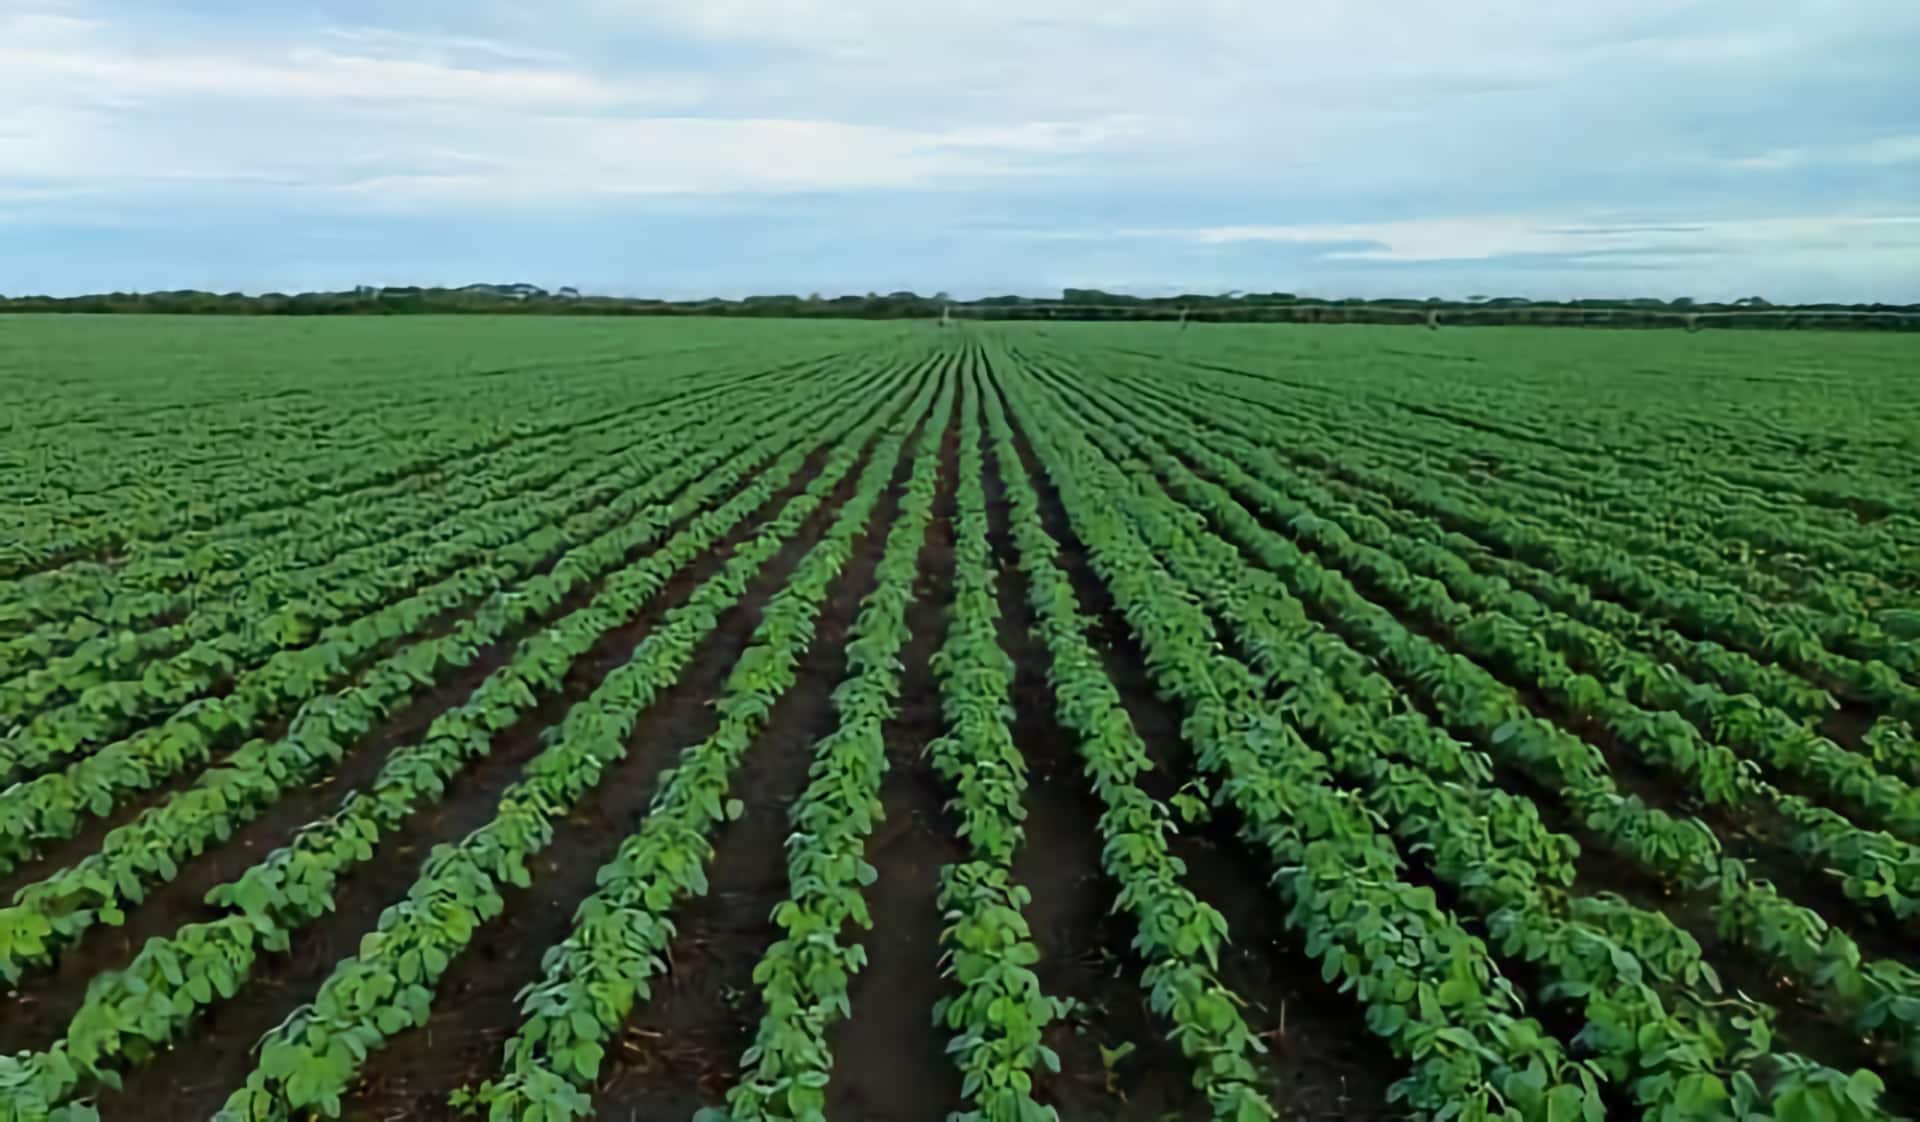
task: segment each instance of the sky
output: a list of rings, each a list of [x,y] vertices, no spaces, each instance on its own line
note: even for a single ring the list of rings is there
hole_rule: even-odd
[[[1047,294],[1072,285],[1146,294],[1243,290],[1337,296],[1634,296],[1920,302],[1920,4],[1907,0],[1622,0],[1580,5],[1517,0],[1351,0],[1303,6],[1260,0],[971,0],[953,5],[899,0],[412,0],[404,5],[361,0],[0,0],[0,293],[181,289],[257,292],[484,281],[675,297],[894,291]]]

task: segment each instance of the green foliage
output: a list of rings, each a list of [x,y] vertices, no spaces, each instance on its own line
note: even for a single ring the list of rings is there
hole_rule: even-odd
[[[409,907],[382,917],[393,947],[366,963],[344,963],[326,994],[328,1012],[364,1018],[362,1046],[407,1026],[364,995],[384,991],[390,963],[418,953],[436,975],[486,916],[494,882],[525,877],[520,850],[545,843],[552,807],[583,792],[598,768],[625,748],[618,727],[677,676],[723,609],[834,489],[885,412],[864,423],[818,410],[822,425],[813,432],[764,431],[734,410],[712,455],[734,454],[676,495],[672,506],[654,508],[566,555],[523,586],[491,601],[466,624],[499,635],[523,620],[536,619],[681,518],[691,521],[656,551],[605,578],[592,602],[530,637],[461,705],[439,715],[419,742],[398,748],[367,791],[351,793],[338,812],[303,829],[292,842],[208,895],[228,915],[150,942],[129,968],[97,978],[64,1038],[49,1051],[0,1060],[0,1084],[14,1078],[46,1102],[58,1102],[92,1079],[112,1081],[117,1063],[145,1060],[188,1026],[199,1009],[232,995],[262,951],[285,951],[292,931],[330,910],[336,880],[372,855],[374,844],[417,809],[438,801],[455,773],[490,750],[494,733],[534,706],[605,633],[633,619],[672,578],[788,484],[821,439],[836,449],[818,474],[687,603],[675,609],[595,695],[598,703],[574,707],[563,729],[573,735],[537,756],[494,822],[446,853],[435,850]],[[132,824],[147,845],[134,849],[120,833],[97,858],[34,888],[0,916],[23,933],[7,963],[42,961],[51,948],[42,915],[81,892],[137,902],[144,874],[171,877],[175,868],[114,863],[200,841],[203,829],[231,829],[195,818],[204,783]],[[331,1029],[299,1035],[308,1018],[282,1033],[289,1054],[324,1053]],[[297,761],[267,755],[255,787],[298,782]],[[268,751],[297,747],[306,728],[331,729],[335,756],[358,732],[296,721],[292,738]],[[55,912],[73,935],[97,919],[104,905]],[[716,509],[701,509],[749,474],[753,481]],[[461,627],[453,633],[470,653],[484,640]],[[687,479],[663,463],[660,484],[671,489]],[[773,397],[766,418],[790,413],[794,402]],[[157,1008],[147,996],[164,985],[177,999]],[[410,688],[419,678],[396,676],[386,688]],[[235,799],[223,812],[237,816],[249,808]],[[682,467],[697,472],[710,462],[696,457]],[[855,385],[871,376],[872,366],[855,370]],[[248,776],[236,765],[210,774]],[[285,1105],[285,1095],[247,1101]],[[286,1080],[266,1076],[257,1093]],[[449,914],[467,917],[450,928],[441,921]],[[271,804],[269,788],[251,809]],[[339,704],[315,713],[340,714]]]
[[[1796,1054],[1776,1033],[1782,1007],[1853,1032],[1880,1062],[1920,1072],[1920,971],[1862,949],[1849,931],[1920,918],[1920,498],[1910,473],[1911,355],[1896,340],[1332,331],[1067,326],[930,329],[469,321],[309,325],[336,349],[316,359],[281,324],[97,321],[83,337],[47,320],[9,323],[0,368],[34,369],[34,340],[61,339],[71,370],[56,394],[0,385],[19,418],[0,501],[19,514],[0,548],[0,871],[22,870],[107,815],[126,815],[90,853],[21,887],[0,910],[0,980],[16,983],[136,916],[151,895],[359,752],[382,752],[371,778],[206,897],[206,909],[94,979],[53,1045],[0,1058],[0,1122],[92,1118],[91,1095],[169,1051],[353,891],[349,880],[531,720],[557,715],[487,823],[426,853],[414,882],[297,1012],[263,1039],[223,1118],[339,1116],[370,1053],[429,1022],[441,980],[536,874],[556,827],[626,756],[637,721],[801,534],[813,542],[765,603],[712,704],[718,727],[680,752],[528,988],[499,1073],[452,1096],[454,1109],[517,1122],[590,1116],[621,1025],[671,968],[677,909],[704,892],[715,846],[749,809],[734,790],[854,556],[885,530],[873,587],[835,647],[847,661],[783,846],[788,881],[746,1006],[762,1017],[717,1122],[822,1119],[833,1087],[832,1029],[858,1001],[882,780],[900,751],[925,750],[964,852],[939,872],[941,996],[929,1012],[959,1073],[954,1122],[1054,1122],[1063,1087],[1050,1041],[1074,1007],[1045,991],[1030,890],[1015,879],[1029,794],[998,600],[1013,580],[1027,588],[1055,710],[1099,809],[1099,867],[1129,938],[1144,1002],[1215,1118],[1251,1122],[1283,1113],[1262,1008],[1221,978],[1235,935],[1175,859],[1182,829],[1236,830],[1305,953],[1399,1060],[1390,1102],[1419,1119],[1588,1119],[1625,1108],[1649,1119],[1883,1120],[1884,1079]],[[926,745],[890,745],[926,545],[951,543],[954,578],[933,671],[944,729]],[[1095,637],[1122,627],[1179,727],[1188,772],[1158,777]],[[1430,316],[1430,304],[1336,305],[1265,296],[1223,302],[1220,315]],[[1072,315],[1204,309],[1210,298],[1139,301],[1075,290]],[[1780,988],[1741,994],[1717,970],[1731,954],[1762,963]],[[848,301],[749,299],[744,312],[852,313]],[[1098,1049],[1111,1091],[1133,1076],[1132,1042]],[[1656,889],[1627,898],[1587,887],[1617,865]],[[439,296],[392,289],[353,300],[420,311]],[[911,457],[894,520],[873,525],[902,455]],[[461,297],[542,309],[543,295],[499,289]],[[952,518],[934,519],[944,464],[954,464]],[[1011,534],[997,559],[987,512],[1000,501]],[[1491,317],[1556,311],[1500,300],[1476,305]],[[925,302],[903,292],[870,303],[912,312]],[[1085,580],[1116,613],[1096,623]],[[130,339],[153,351],[123,374]],[[1008,298],[995,315],[1050,311]],[[1803,867],[1777,887],[1780,854]]]
[[[1167,846],[1174,828],[1169,812],[1137,786],[1136,777],[1151,768],[1144,747],[1087,637],[1087,624],[1069,580],[1056,561],[1058,546],[1042,525],[1036,496],[995,393],[984,397],[1000,473],[1011,504],[1012,534],[1048,651],[1060,723],[1079,736],[1087,777],[1106,808],[1100,819],[1103,866],[1120,889],[1116,910],[1130,911],[1137,923],[1133,948],[1148,964],[1142,978],[1153,1012],[1172,1023],[1171,1035],[1193,1066],[1193,1083],[1205,1093],[1216,1118],[1239,1122],[1278,1117],[1258,1089],[1259,1076],[1253,1060],[1265,1049],[1241,1014],[1244,1003],[1217,978],[1220,951],[1227,937],[1225,920],[1181,883],[1182,868]]]
[[[762,956],[753,973],[765,1011],[752,1043],[740,1057],[741,1076],[726,1098],[732,1122],[823,1122],[833,1058],[826,1034],[833,1024],[851,1014],[850,983],[867,961],[865,946],[842,941],[847,932],[873,926],[862,891],[873,883],[877,872],[865,859],[865,845],[882,814],[880,791],[889,763],[883,726],[894,715],[902,668],[898,657],[911,635],[906,621],[934,503],[941,441],[950,419],[954,374],[948,363],[942,366],[940,395],[925,423],[897,515],[876,566],[875,586],[863,602],[845,643],[849,674],[832,694],[839,725],[815,745],[809,783],[789,811],[791,831],[786,841],[789,895],[772,913],[780,935]]]
[[[669,912],[677,902],[706,891],[704,866],[712,851],[709,835],[729,819],[728,782],[780,697],[794,684],[798,662],[812,640],[814,623],[886,487],[909,429],[925,418],[935,387],[930,379],[877,443],[852,496],[764,609],[748,649],[737,659],[715,703],[721,723],[707,739],[683,750],[677,766],[666,773],[640,827],[596,875],[597,890],[579,907],[573,932],[545,955],[542,978],[521,995],[524,1024],[505,1046],[502,1077],[462,1091],[462,1101],[496,1119],[540,1120],[585,1116],[606,1043],[661,971],[674,930]],[[788,847],[801,865],[795,883],[818,890],[811,904],[843,907],[841,916],[865,917],[856,886],[871,875],[856,847],[814,863],[805,858],[821,835],[802,831]],[[814,767],[825,790],[869,791],[857,804],[867,825],[877,813],[877,778],[871,759],[878,729],[862,726],[839,739],[843,751],[828,751]],[[794,502],[759,539],[767,548],[743,547],[727,564],[742,576],[751,573],[855,464],[863,439],[840,444],[803,501]],[[807,982],[821,987],[824,1002],[845,1010],[845,976],[865,958],[858,947],[808,966]],[[818,1109],[826,1064],[795,1075],[783,1093],[785,1101]],[[829,929],[802,903],[791,901],[776,909],[776,921],[822,935]],[[867,612],[892,598],[870,598],[849,657],[858,665],[860,638],[898,635],[898,622],[873,623]],[[859,718],[877,726],[890,697],[877,709],[870,699]],[[736,598],[745,590],[745,579],[725,580],[713,582]],[[858,691],[844,687],[835,696],[844,716]],[[866,665],[893,672],[883,651]],[[836,815],[832,821],[808,823],[814,830],[845,826]],[[711,624],[718,608],[690,605]],[[924,475],[929,455],[917,459],[916,477]],[[854,774],[863,762],[869,782]]]
[[[1766,911],[1747,928],[1760,941],[1796,928],[1795,911],[1768,888],[1749,890],[1736,865],[1719,863],[1708,831],[1619,801],[1593,749],[1548,723],[1533,721],[1505,688],[1471,663],[1433,647],[1268,525],[1280,524],[1412,617],[1556,699],[1565,712],[1590,714],[1693,780],[1710,799],[1758,798],[1786,813],[1812,851],[1869,869],[1900,869],[1893,839],[1864,833],[1830,812],[1765,785],[1757,768],[1704,738],[1735,733],[1744,747],[1763,752],[1768,734],[1783,739],[1768,762],[1813,777],[1824,759],[1835,793],[1870,808],[1878,797],[1896,814],[1903,786],[1756,703],[1692,685],[1677,693],[1672,671],[1625,673],[1637,664],[1601,632],[1570,626],[1465,566],[1411,550],[1405,524],[1389,535],[1328,491],[1296,504],[1274,488],[1309,486],[1268,451],[1230,435],[1242,426],[1213,408],[1180,406],[1163,381],[1141,384],[1160,402],[1106,406],[1063,379],[1058,392],[1089,396],[1090,423],[1028,425],[1047,459],[1047,433],[1085,433],[1115,456],[1104,467],[1085,444],[1068,443],[1071,465],[1053,476],[1094,558],[1148,649],[1149,664],[1177,668],[1177,658],[1154,655],[1153,634],[1191,643],[1211,630],[1198,616],[1184,627],[1167,621],[1166,612],[1193,614],[1144,552],[1125,562],[1121,512],[1135,521],[1156,555],[1230,623],[1271,688],[1289,691],[1279,711],[1332,750],[1332,764],[1374,786],[1380,814],[1482,906],[1505,948],[1550,968],[1546,1000],[1582,999],[1589,1022],[1578,1042],[1600,1054],[1599,1075],[1633,1079],[1634,1094],[1661,1110],[1694,1117],[1705,1108],[1757,1118],[1762,1110],[1837,1110],[1835,1117],[1878,1118],[1877,1083],[1868,1072],[1849,1077],[1772,1048],[1762,1007],[1690,997],[1719,987],[1692,941],[1662,917],[1605,898],[1562,900],[1550,884],[1570,882],[1571,839],[1545,837],[1527,802],[1494,793],[1492,806],[1463,803],[1461,790],[1433,782],[1450,773],[1469,783],[1486,768],[1389,706],[1397,693],[1292,601],[1288,583],[1318,602],[1318,610],[1431,691],[1428,700],[1504,757],[1526,748],[1543,783],[1581,769],[1595,787],[1589,826],[1634,844],[1639,858]],[[1154,427],[1183,456],[1262,502],[1268,526],[1139,434],[1135,424]],[[1549,645],[1563,637],[1577,641],[1565,649],[1610,678],[1668,691],[1648,699],[1679,711],[1646,712],[1624,700],[1634,687],[1576,674]],[[1112,468],[1136,469],[1149,462],[1202,520],[1179,519],[1149,474],[1126,483]],[[1107,480],[1107,502],[1089,505],[1083,529],[1071,495],[1088,479]],[[1226,528],[1272,572],[1246,567],[1238,549],[1210,537],[1208,521]],[[1192,680],[1218,690],[1234,662],[1216,658],[1210,671],[1195,663]],[[1230,782],[1221,797],[1238,801],[1250,831],[1261,831],[1261,815]],[[1868,975],[1899,990],[1910,988],[1895,964],[1876,964]],[[1849,942],[1827,949],[1846,993]],[[1404,551],[1442,579],[1423,578],[1388,556]],[[1294,767],[1315,757],[1298,742],[1277,757]],[[1495,610],[1478,616],[1452,600],[1455,589]],[[1857,1079],[1852,1097],[1803,1089]],[[1258,698],[1264,687],[1244,682],[1226,695]],[[1369,708],[1382,723],[1382,737],[1364,731]],[[1393,767],[1394,755],[1407,755],[1415,769]],[[1873,856],[1849,856],[1862,844],[1878,848]],[[1325,819],[1296,809],[1292,821]],[[1639,818],[1632,834],[1610,831]]]
[[[1024,842],[1026,767],[1011,733],[1013,664],[1000,645],[994,562],[989,544],[978,402],[984,355],[971,354],[960,419],[955,524],[955,572],[946,641],[933,658],[948,732],[927,747],[936,769],[956,792],[948,808],[959,819],[971,858],[942,868],[940,902],[945,922],[946,975],[960,988],[935,1004],[933,1018],[955,1034],[948,1047],[962,1075],[962,1092],[970,1107],[951,1122],[1053,1122],[1058,1115],[1036,1098],[1036,1073],[1059,1071],[1059,1057],[1042,1042],[1048,1026],[1068,1012],[1065,1001],[1046,996],[1035,968],[1040,956],[1025,916],[1032,893],[1014,880],[1011,864]]]

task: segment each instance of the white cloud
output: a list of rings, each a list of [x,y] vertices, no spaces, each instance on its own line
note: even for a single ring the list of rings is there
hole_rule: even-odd
[[[422,34],[364,27],[333,27],[312,41],[252,44],[166,44],[136,50],[110,21],[31,12],[0,23],[0,181],[28,175],[88,187],[144,188],[163,180],[300,188],[307,206],[327,195],[354,207],[515,204],[614,196],[923,187],[1029,174],[1048,162],[1098,150],[1140,135],[1148,125],[1135,117],[944,123],[910,127],[848,121],[796,111],[762,113],[686,112],[704,108],[707,79],[681,71],[636,67],[595,70],[560,49],[469,34]]]
[[[1007,278],[1052,267],[1035,237],[974,235],[963,221],[1123,231],[1070,249],[1149,277],[1156,264],[1207,259],[1206,246],[1294,244],[1319,266],[1379,275],[1383,268],[1552,256],[1587,266],[1675,267],[1707,258],[1874,262],[1884,275],[1913,242],[1907,227],[1849,219],[1737,217],[1912,211],[1903,173],[1920,158],[1919,6],[1903,0],[1628,0],[1543,11],[1529,0],[1366,0],[1302,7],[1233,0],[978,0],[956,7],[869,0],[555,0],[536,6],[441,0],[383,10],[348,0],[216,12],[179,0],[0,0],[0,201],[48,215],[145,215],[298,214],[299,224],[403,214],[537,224],[575,205],[637,216],[683,206],[819,205],[821,255],[875,234],[870,209],[889,191],[930,243],[942,228]],[[1676,229],[1630,229],[1629,213],[1699,215]],[[1018,246],[1034,256],[998,264],[992,245]]]
[[[410,58],[351,54],[303,46],[261,58],[185,53],[141,53],[91,45],[69,47],[0,45],[0,88],[33,87],[45,98],[47,84],[61,84],[74,98],[97,101],[192,95],[246,98],[283,98],[346,102],[367,101],[482,102],[526,106],[595,108],[626,104],[685,104],[699,99],[699,89],[683,82],[608,81],[575,71],[522,67],[481,69]]]
[[[1011,129],[913,130],[830,121],[769,119],[548,117],[536,127],[493,138],[482,154],[469,154],[467,169],[375,174],[354,181],[349,189],[365,198],[395,205],[433,197],[482,201],[704,193],[804,191],[919,187],[1021,175],[1044,165],[1048,157],[1083,151],[1128,132],[1126,123],[1074,125],[1038,123]],[[477,147],[483,137],[465,138]]]
[[[1235,0],[1060,0],[1040,7],[1020,0],[975,0],[963,6],[904,4],[891,0],[719,0],[659,6],[624,0],[598,0],[608,19],[641,19],[716,41],[770,44],[795,52],[884,60],[906,75],[934,65],[941,73],[1026,72],[1021,79],[1069,86],[1123,62],[1133,67],[1126,80],[1088,92],[1129,106],[1169,94],[1183,104],[1182,89],[1213,93],[1222,72],[1242,83],[1226,96],[1249,96],[1270,87],[1332,82],[1394,85],[1409,80],[1450,79],[1465,85],[1566,85],[1592,71],[1638,63],[1678,71],[1750,65],[1819,52],[1832,43],[1870,37],[1883,41],[1920,30],[1920,12],[1881,0],[1832,0],[1815,8],[1788,0],[1620,0],[1604,5],[1560,6],[1547,15],[1531,0],[1349,0],[1345,4],[1281,5]]]
[[[1576,262],[1671,263],[1700,255],[1763,256],[1778,261],[1802,255],[1920,254],[1919,214],[1882,216],[1803,216],[1685,222],[1594,220],[1573,216],[1500,215],[1345,224],[1267,225],[1133,229],[1083,236],[1176,241],[1205,246],[1267,242],[1325,249],[1320,258],[1330,261],[1410,264],[1483,260],[1526,255],[1550,255]]]
[[[1734,158],[1725,162],[1730,166],[1744,170],[1781,171],[1821,165],[1862,165],[1880,167],[1920,163],[1920,134],[1882,137],[1855,143],[1840,145],[1774,148],[1758,154]]]
[[[460,59],[497,60],[546,64],[567,64],[573,61],[568,52],[472,35],[411,33],[388,28],[363,26],[325,28],[327,40],[348,44],[359,54],[433,59],[444,62]]]

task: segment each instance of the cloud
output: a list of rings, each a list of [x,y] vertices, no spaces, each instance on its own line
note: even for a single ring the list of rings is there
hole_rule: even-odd
[[[596,108],[635,104],[685,104],[699,100],[699,88],[683,81],[608,81],[575,71],[523,66],[488,68],[456,66],[430,60],[299,47],[261,57],[197,54],[189,52],[141,53],[100,46],[19,46],[0,44],[0,71],[7,75],[4,86],[37,86],[43,98],[50,83],[76,100],[122,104],[145,98],[192,96],[318,100],[345,103],[372,101],[486,103],[526,106]]]
[[[1088,151],[1130,131],[1129,122],[1071,124],[1039,122],[1012,128],[915,130],[817,120],[681,118],[622,119],[554,116],[511,138],[496,138],[484,155],[464,155],[465,168],[397,171],[358,178],[346,186],[361,196],[391,204],[434,198],[484,201],[741,192],[799,192],[945,186],[1033,174],[1048,167],[1050,158]]]
[[[1697,255],[1764,256],[1778,260],[1798,255],[1920,253],[1920,214],[1881,216],[1798,216],[1736,221],[1709,220],[1690,223],[1585,223],[1528,216],[1486,216],[1332,225],[1263,225],[1119,230],[1109,236],[1128,239],[1165,239],[1205,246],[1274,242],[1313,248],[1326,260],[1343,262],[1414,263],[1481,261],[1512,257],[1552,257],[1575,263],[1677,263]]]
[[[218,252],[270,268],[277,254],[323,254],[390,242],[390,222],[447,218],[524,248],[552,214],[589,215],[656,245],[690,212],[730,216],[703,229],[715,250],[675,260],[714,285],[727,271],[779,288],[901,274],[920,260],[1018,283],[1101,272],[1174,288],[1220,278],[1257,284],[1278,258],[1368,285],[1391,273],[1427,285],[1550,263],[1593,277],[1702,277],[1727,263],[1789,262],[1809,279],[1859,276],[1901,291],[1920,288],[1920,262],[1894,259],[1912,239],[1879,216],[1912,214],[1912,167],[1920,158],[1920,7],[1900,0],[1630,0],[1545,11],[1522,0],[1361,0],[1302,8],[1222,0],[978,0],[958,8],[869,0],[710,0],[692,4],[556,0],[534,7],[479,0],[242,6],[227,0],[16,0],[0,6],[0,199],[15,217],[0,252],[16,263],[20,229],[224,228],[253,215],[267,234],[220,239]],[[93,257],[46,249],[47,276],[78,275],[116,251],[80,235]],[[797,225],[809,240],[769,272],[768,231]],[[444,238],[417,252],[423,271],[448,250]]]
[[[1145,131],[1141,119],[1119,115],[1078,120],[1025,119],[908,126],[843,120],[797,112],[733,114],[707,106],[708,78],[676,67],[595,69],[562,48],[489,37],[348,25],[276,41],[168,43],[137,49],[114,21],[31,11],[0,22],[0,173],[0,184],[9,174],[65,181],[79,190],[117,184],[130,191],[176,181],[289,190],[302,206],[402,207],[572,204],[596,197],[647,197],[679,193],[782,192],[945,186],[1034,174],[1050,162],[1101,149]]]
[[[1766,171],[1782,171],[1824,165],[1860,165],[1887,167],[1920,162],[1920,133],[1911,135],[1887,136],[1850,144],[1820,146],[1775,148],[1755,155],[1738,157],[1726,161],[1729,166],[1743,170]]]
[[[573,61],[567,52],[472,35],[414,33],[373,26],[330,27],[323,30],[327,41],[349,44],[358,54],[412,58],[430,58],[442,61],[461,59],[496,60],[543,64],[566,64]]]

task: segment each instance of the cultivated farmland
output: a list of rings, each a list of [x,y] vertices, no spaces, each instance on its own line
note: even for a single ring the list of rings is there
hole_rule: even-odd
[[[494,1117],[867,1122],[1220,1119],[1875,1119],[1920,1113],[1920,339],[1803,333],[542,319],[246,320],[0,319],[0,1120]]]

